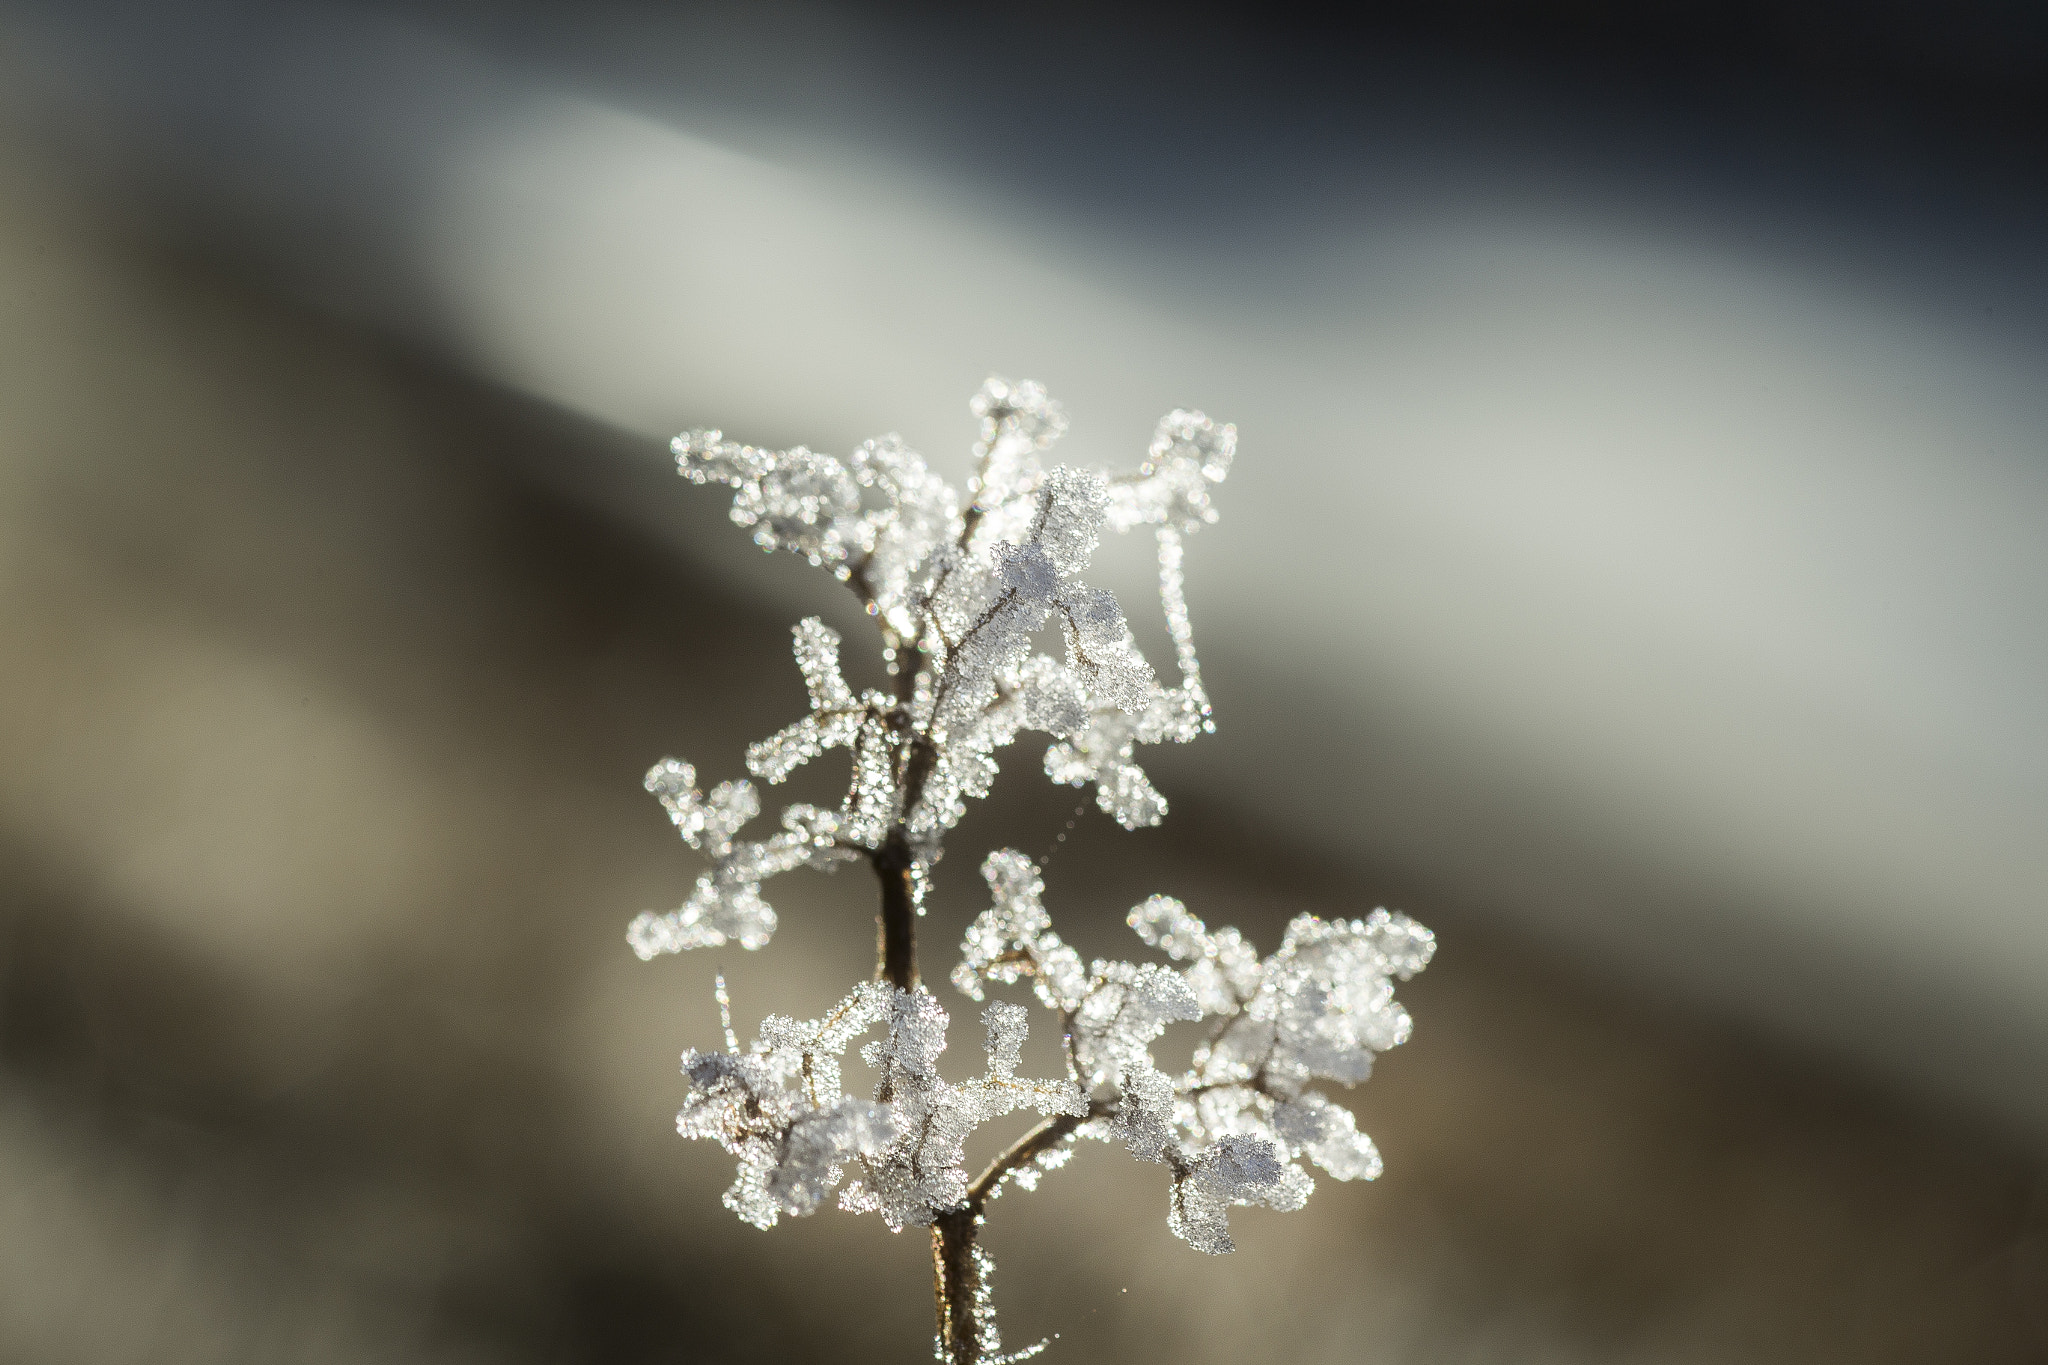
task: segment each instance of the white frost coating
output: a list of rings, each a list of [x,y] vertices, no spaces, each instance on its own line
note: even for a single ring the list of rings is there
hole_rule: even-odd
[[[841,815],[806,805],[787,806],[782,815],[783,832],[763,841],[735,841],[737,830],[760,812],[759,796],[748,782],[723,782],[706,797],[697,790],[692,765],[670,758],[653,766],[643,784],[660,799],[685,841],[713,857],[713,870],[699,877],[693,894],[681,908],[663,915],[645,911],[628,926],[628,942],[642,959],[698,947],[716,947],[732,941],[749,950],[766,945],[777,926],[775,912],[758,894],[761,880],[805,864],[828,869],[855,855],[839,845]]]
[[[1088,986],[1081,958],[1052,931],[1050,919],[1041,902],[1043,883],[1030,859],[1012,849],[990,854],[981,868],[995,903],[969,927],[963,943],[961,963],[953,970],[952,984],[975,1000],[983,999],[981,980],[1007,985],[1028,978],[1042,1004],[1066,1017],[1079,1007]]]
[[[947,1013],[928,992],[865,982],[818,1021],[769,1016],[747,1054],[686,1052],[682,1068],[692,1088],[676,1123],[682,1136],[715,1140],[740,1159],[738,1177],[723,1201],[744,1220],[766,1229],[782,1216],[814,1213],[850,1164],[861,1172],[840,1194],[843,1209],[880,1212],[892,1228],[929,1225],[939,1213],[962,1206],[969,1179],[961,1164],[964,1140],[978,1125],[1023,1107],[1045,1114],[1085,1115],[1088,1101],[1071,1079],[1021,1080],[1015,1074],[1029,1025],[1023,1007],[997,1003],[985,1011],[986,1074],[956,1087],[942,1080],[936,1062],[946,1045]],[[843,1095],[839,1059],[853,1040],[883,1024],[887,1035],[862,1048],[862,1059],[883,1075],[874,1101]]]
[[[1234,425],[1219,426],[1199,412],[1177,409],[1161,420],[1144,461],[1135,473],[1118,478],[1112,486],[1109,508],[1110,521],[1119,531],[1143,524],[1160,526],[1184,534],[1216,521],[1218,516],[1210,498],[1210,488],[1225,479],[1235,453],[1237,432]]]
[[[628,937],[641,957],[733,942],[754,949],[770,940],[777,918],[759,891],[764,878],[806,863],[827,868],[900,836],[915,862],[912,881],[919,897],[944,835],[993,783],[996,753],[1027,729],[1049,736],[1044,768],[1054,782],[1095,787],[1098,807],[1130,829],[1160,823],[1168,804],[1134,759],[1138,745],[1188,741],[1213,727],[1182,591],[1183,536],[1217,518],[1209,491],[1225,477],[1235,449],[1236,429],[1180,409],[1166,416],[1136,469],[1111,476],[1041,462],[1066,425],[1064,410],[1036,383],[990,379],[969,405],[980,424],[978,471],[964,498],[893,434],[865,443],[847,462],[800,447],[780,452],[729,441],[718,430],[689,431],[671,443],[681,474],[734,488],[733,517],[763,549],[793,551],[850,584],[879,625],[895,693],[853,693],[839,670],[840,637],[814,617],[795,627],[795,655],[809,695],[810,713],[747,750],[748,771],[771,786],[833,748],[852,751],[852,781],[836,813],[794,806],[783,817],[785,833],[757,843],[734,843],[737,830],[760,809],[748,783],[726,783],[698,797],[691,767],[669,759],[648,776],[685,838],[717,862],[678,911],[636,918]],[[1175,651],[1179,683],[1164,687],[1137,646],[1117,598],[1083,578],[1102,531],[1153,526],[1159,542],[1161,607]],[[1050,622],[1065,640],[1061,657],[1031,652],[1031,639]]]
[[[837,809],[785,807],[779,833],[754,842],[738,836],[762,808],[757,788],[742,780],[699,792],[691,765],[664,759],[646,778],[684,839],[713,862],[682,908],[635,919],[628,936],[641,957],[727,943],[760,948],[777,926],[759,885],[778,872],[865,858],[918,909],[944,835],[994,780],[997,752],[1027,729],[1049,737],[1042,766],[1053,782],[1095,787],[1097,806],[1130,829],[1159,823],[1168,804],[1135,760],[1139,745],[1190,741],[1214,728],[1184,596],[1185,537],[1218,518],[1211,496],[1235,458],[1236,430],[1184,409],[1167,414],[1136,470],[1107,476],[1043,461],[1068,419],[1040,385],[990,379],[970,403],[980,426],[976,477],[959,494],[893,435],[866,443],[845,462],[804,449],[765,451],[698,430],[673,443],[682,474],[734,488],[733,518],[764,548],[796,552],[851,586],[879,627],[891,689],[855,693],[840,670],[841,637],[813,616],[794,627],[793,652],[810,704],[806,715],[746,751],[748,772],[770,786],[833,749],[849,750],[850,784]],[[842,1209],[878,1213],[891,1230],[933,1226],[968,1326],[942,1316],[940,1359],[994,1365],[1035,1355],[1046,1343],[1004,1355],[989,1294],[993,1263],[970,1229],[1008,1186],[1030,1191],[1087,1136],[1168,1168],[1170,1229],[1201,1252],[1230,1251],[1230,1207],[1300,1208],[1315,1187],[1304,1161],[1343,1181],[1378,1177],[1382,1160],[1351,1114],[1314,1084],[1356,1084],[1411,1028],[1394,986],[1428,964],[1435,940],[1421,925],[1382,909],[1359,921],[1299,916],[1265,958],[1235,928],[1210,929],[1175,898],[1155,895],[1130,911],[1129,927],[1171,962],[1084,961],[1053,929],[1039,867],[1007,848],[983,861],[991,904],[967,929],[951,982],[970,998],[1025,982],[1058,1023],[1065,1073],[1047,1080],[1019,1078],[1029,1011],[1009,1001],[986,1002],[983,1074],[955,1085],[940,1073],[950,1016],[904,962],[886,969],[912,989],[866,982],[817,1021],[770,1016],[745,1054],[735,1040],[722,976],[717,989],[727,1051],[684,1055],[690,1091],[677,1122],[683,1135],[715,1139],[739,1160],[725,1204],[758,1227],[814,1212],[836,1187]],[[1085,579],[1101,534],[1150,526],[1157,540],[1159,597],[1179,679],[1163,684],[1137,647],[1120,603]],[[1023,1108],[1042,1122],[977,1177],[964,1166],[965,1143],[978,1126]],[[1151,1049],[1176,1022],[1206,1029],[1185,1073],[1162,1071]],[[842,1093],[840,1059],[855,1039],[879,1030],[859,1054],[880,1077],[870,1098]],[[1034,637],[1051,624],[1065,641],[1059,656],[1033,651]]]
[[[895,1138],[840,1195],[841,1207],[856,1212],[877,1211],[894,1231],[906,1226],[927,1226],[941,1213],[965,1205],[970,1177],[962,1164],[964,1143],[976,1127],[1022,1107],[1044,1115],[1086,1115],[1087,1098],[1070,1078],[1047,1081],[1020,1080],[1014,1074],[1028,1025],[1027,1011],[1015,1005],[994,1004],[984,1014],[987,1068],[984,1076],[954,1087],[941,1078],[935,1064],[944,1047],[948,1015],[923,989],[894,993],[888,1038],[864,1048],[862,1057],[883,1076],[876,1093],[890,1097]]]
[[[783,1215],[802,1216],[813,1213],[840,1179],[845,1163],[880,1151],[891,1134],[887,1106],[842,1095],[837,1058],[852,1040],[878,1020],[887,1007],[887,987],[861,985],[821,1020],[799,1022],[775,1015],[764,1021],[759,1039],[748,1054],[685,1052],[682,1065],[691,1088],[676,1123],[684,1137],[713,1139],[738,1158],[738,1175],[722,1201],[745,1221],[766,1229]]]
[[[1282,1149],[1272,1142],[1241,1134],[1230,1134],[1220,1138],[1175,1168],[1169,1215],[1169,1228],[1196,1249],[1211,1254],[1225,1254],[1235,1249],[1227,1229],[1227,1211],[1231,1205],[1260,1205],[1284,1212],[1304,1206],[1314,1182],[1298,1168],[1284,1163]]]
[[[1124,1144],[1135,1156],[1169,1165],[1173,1182],[1170,1227],[1201,1251],[1229,1251],[1226,1211],[1233,1204],[1299,1208],[1314,1184],[1295,1162],[1304,1157],[1340,1180],[1374,1179],[1382,1159],[1349,1110],[1305,1086],[1316,1079],[1353,1084],[1368,1076],[1373,1056],[1407,1039],[1408,1013],[1393,998],[1394,983],[1423,969],[1435,949],[1433,935],[1409,919],[1380,909],[1364,920],[1328,922],[1305,914],[1290,924],[1280,949],[1264,960],[1234,927],[1211,931],[1177,899],[1155,895],[1131,910],[1127,920],[1139,937],[1185,967],[1097,960],[1086,969],[1052,929],[1037,868],[1021,854],[1005,849],[989,856],[983,868],[994,902],[966,932],[954,984],[978,999],[985,983],[1007,984],[1029,978],[1042,1003],[1060,1014],[1075,1073],[1096,1095],[1091,1119],[1074,1133]],[[1170,1021],[1207,1020],[1210,1030],[1184,1076],[1170,1078],[1153,1066],[1148,1049]]]
[[[1382,1170],[1382,1160],[1370,1138],[1357,1132],[1353,1113],[1333,1103],[1320,1093],[1311,1091],[1275,1105],[1270,1119],[1278,1136],[1334,1177],[1343,1180],[1376,1179]]]

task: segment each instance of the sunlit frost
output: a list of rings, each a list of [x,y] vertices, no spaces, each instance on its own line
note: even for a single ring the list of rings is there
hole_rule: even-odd
[[[740,837],[763,810],[759,789],[743,779],[701,790],[691,764],[665,758],[645,778],[682,838],[709,862],[680,908],[635,918],[627,937],[640,957],[729,944],[759,949],[778,926],[761,884],[784,871],[869,859],[920,903],[946,834],[997,777],[997,755],[1026,731],[1046,737],[1042,769],[1054,783],[1094,788],[1097,807],[1128,829],[1160,823],[1169,805],[1137,760],[1142,746],[1187,742],[1215,728],[1184,593],[1187,537],[1218,519],[1214,496],[1236,456],[1237,429],[1186,409],[1167,414],[1135,468],[1105,474],[1047,462],[1068,415],[1038,384],[991,378],[973,398],[975,476],[958,491],[893,434],[865,443],[845,461],[801,447],[771,451],[693,430],[672,443],[683,476],[732,489],[732,517],[763,549],[795,553],[848,585],[878,628],[887,687],[855,692],[841,671],[842,638],[815,616],[796,624],[791,643],[808,710],[744,755],[753,780],[772,786],[836,750],[848,752],[848,788],[835,808],[790,804],[766,837]],[[1231,1251],[1230,1208],[1299,1209],[1315,1187],[1304,1162],[1341,1181],[1377,1178],[1382,1158],[1329,1088],[1356,1085],[1413,1027],[1395,987],[1428,965],[1435,938],[1407,917],[1380,909],[1358,920],[1298,916],[1267,956],[1231,927],[1211,929],[1177,898],[1155,895],[1129,911],[1129,927],[1166,961],[1084,960],[1053,928],[1039,866],[1006,848],[982,862],[990,903],[966,930],[951,983],[984,1007],[982,1073],[956,1084],[941,1074],[951,1016],[926,988],[863,982],[818,1020],[769,1016],[743,1052],[720,977],[726,1051],[685,1053],[680,1133],[720,1143],[738,1162],[725,1205],[758,1227],[816,1211],[836,1188],[842,1209],[877,1213],[893,1230],[971,1216],[1011,1186],[1028,1190],[1069,1160],[1079,1139],[1101,1140],[1167,1170],[1169,1228],[1201,1252]],[[1175,654],[1169,681],[1142,655],[1121,602],[1086,577],[1101,536],[1145,527],[1155,536],[1159,609]],[[985,992],[1023,984],[1054,1017],[1063,1060],[1056,1076],[1020,1077],[1029,1011]],[[1042,1121],[1009,1155],[974,1177],[962,1154],[975,1128],[1023,1108]],[[988,1291],[993,1265],[977,1242],[967,1260],[980,1365],[1027,1358],[1045,1345],[1003,1355]],[[1203,1031],[1185,1072],[1162,1070],[1151,1050],[1176,1023]],[[867,1096],[845,1094],[840,1060],[854,1043],[879,1080]],[[1055,654],[1035,649],[1050,627],[1063,643]]]

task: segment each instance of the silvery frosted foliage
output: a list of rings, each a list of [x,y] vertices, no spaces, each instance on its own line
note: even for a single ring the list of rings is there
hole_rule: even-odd
[[[817,1211],[836,1188],[843,1210],[877,1213],[890,1229],[931,1229],[940,1358],[952,1365],[1003,1365],[1044,1347],[1003,1354],[990,1299],[991,1262],[977,1235],[989,1205],[1009,1188],[1032,1189],[1088,1136],[1168,1168],[1170,1230],[1203,1252],[1229,1252],[1231,1207],[1299,1208],[1314,1188],[1304,1162],[1342,1180],[1376,1178],[1381,1158],[1322,1084],[1354,1085],[1410,1028],[1393,986],[1426,965],[1434,945],[1428,930],[1381,910],[1360,921],[1294,920],[1276,952],[1264,957],[1234,929],[1210,930],[1177,900],[1157,895],[1130,911],[1130,927],[1166,961],[1084,960],[1052,927],[1040,868],[1014,849],[990,853],[982,867],[992,903],[968,928],[952,984],[983,1005],[983,1073],[956,1084],[941,1073],[950,1016],[918,979],[914,928],[944,837],[996,777],[998,753],[1026,731],[1045,736],[1042,768],[1054,782],[1093,788],[1097,807],[1130,829],[1159,823],[1168,804],[1137,761],[1140,745],[1187,742],[1214,728],[1184,597],[1185,538],[1218,518],[1212,496],[1235,458],[1236,430],[1190,410],[1168,413],[1136,467],[1107,475],[1050,461],[1067,416],[1038,384],[990,379],[969,404],[979,426],[973,478],[958,492],[893,435],[868,442],[845,461],[800,447],[769,451],[696,430],[672,443],[683,476],[733,489],[732,516],[763,549],[793,551],[847,583],[878,630],[887,688],[855,690],[841,668],[842,637],[816,616],[795,625],[792,651],[809,700],[805,714],[745,752],[750,777],[700,791],[692,765],[666,758],[645,779],[684,839],[712,863],[678,910],[636,918],[628,939],[643,959],[697,947],[762,948],[777,927],[761,883],[793,868],[868,861],[882,884],[877,973],[817,1020],[769,1016],[749,1049],[738,1045],[721,976],[725,1051],[685,1053],[681,1134],[718,1141],[738,1162],[725,1204],[757,1227]],[[1100,536],[1144,528],[1156,539],[1160,607],[1175,656],[1169,682],[1140,653],[1121,603],[1088,578]],[[790,804],[766,837],[740,837],[763,808],[758,790],[837,750],[847,751],[848,788],[835,809]],[[1020,1078],[1029,1011],[985,991],[1025,983],[1057,1022],[1061,1075]],[[1038,1121],[978,1174],[969,1175],[964,1149],[978,1127],[1028,1109]],[[1205,1030],[1187,1069],[1169,1073],[1153,1050],[1176,1024]],[[859,1056],[877,1078],[866,1096],[845,1093],[840,1061],[863,1038]]]
[[[720,783],[706,796],[697,789],[692,765],[666,758],[647,772],[644,787],[659,798],[684,839],[713,858],[714,868],[699,878],[691,898],[678,910],[662,915],[643,913],[629,925],[628,940],[640,958],[733,942],[750,949],[766,945],[776,928],[776,914],[758,893],[761,880],[806,864],[827,869],[856,855],[839,845],[840,815],[808,805],[789,805],[782,814],[783,831],[763,841],[735,841],[736,831],[760,812],[758,792],[746,781]]]
[[[845,1163],[881,1151],[891,1137],[888,1107],[842,1094],[837,1059],[851,1042],[887,1013],[889,988],[871,982],[858,987],[825,1017],[809,1022],[770,1015],[752,1049],[743,1055],[729,1033],[726,1053],[685,1052],[681,1065],[691,1087],[676,1122],[681,1136],[716,1140],[739,1159],[737,1177],[722,1201],[744,1220],[762,1228],[772,1227],[782,1214],[811,1214],[840,1179]],[[722,978],[718,987],[722,1007],[726,999]]]
[[[1175,689],[1156,689],[1142,709],[1117,711],[1095,710],[1081,732],[1047,750],[1045,770],[1054,781],[1078,785],[1095,782],[1099,807],[1129,829],[1160,823],[1168,804],[1133,760],[1135,745],[1186,741],[1213,727],[1209,702],[1202,685],[1183,593],[1183,536],[1218,519],[1208,490],[1225,477],[1235,451],[1235,427],[1217,426],[1201,414],[1177,409],[1162,420],[1145,460],[1134,473],[1110,481],[1107,521],[1119,532],[1141,525],[1157,526],[1161,600],[1183,680]]]
[[[937,1073],[937,1056],[944,1047],[948,1015],[933,996],[922,990],[897,993],[892,1005],[888,1040],[868,1045],[862,1057],[882,1075],[877,1094],[888,1095],[895,1140],[863,1166],[864,1174],[841,1194],[840,1206],[851,1211],[878,1211],[893,1231],[906,1226],[929,1226],[940,1212],[959,1207],[967,1200],[969,1176],[963,1165],[964,1142],[976,1127],[1023,1107],[1045,1115],[1085,1116],[1088,1102],[1071,1077],[1040,1081],[1018,1079],[1015,1073],[1028,1029],[1028,1012],[1020,1006],[998,1003],[984,1011],[986,1075],[954,1087]]]
[[[1182,409],[1166,416],[1136,469],[1110,476],[1042,462],[1067,419],[1039,385],[991,379],[970,404],[981,425],[977,473],[964,499],[894,435],[865,443],[847,462],[800,447],[780,452],[728,441],[717,430],[690,431],[672,444],[681,473],[735,489],[732,516],[763,548],[794,551],[852,586],[879,627],[895,693],[852,691],[839,668],[840,637],[815,616],[796,626],[794,653],[809,695],[810,713],[747,751],[748,771],[770,786],[832,748],[852,751],[852,781],[837,811],[788,806],[778,835],[740,842],[737,831],[761,810],[752,784],[729,781],[699,795],[691,765],[667,758],[647,776],[685,838],[716,860],[682,908],[638,917],[629,936],[641,957],[727,943],[762,947],[777,924],[760,882],[797,866],[825,866],[872,851],[899,830],[914,858],[919,897],[943,836],[996,776],[995,753],[1027,729],[1050,737],[1044,768],[1056,782],[1096,786],[1098,805],[1129,828],[1159,823],[1168,806],[1134,759],[1137,745],[1190,740],[1213,726],[1182,594],[1182,536],[1216,518],[1209,491],[1228,474],[1236,429]],[[1159,545],[1161,606],[1175,649],[1180,681],[1164,687],[1136,645],[1119,602],[1083,577],[1103,529],[1123,531],[1151,525]],[[1055,624],[1066,646],[1060,658],[1031,649],[1033,636]]]
[[[1085,1115],[1088,1101],[1070,1077],[1035,1081],[1015,1075],[1028,1028],[1027,1011],[1016,1005],[996,1003],[984,1011],[986,1072],[956,1087],[939,1076],[936,1059],[946,1046],[947,1013],[930,993],[869,982],[858,986],[821,1019],[801,1021],[778,1015],[763,1020],[758,1039],[745,1054],[729,1036],[725,1053],[687,1051],[682,1064],[690,1089],[677,1121],[682,1136],[716,1140],[739,1159],[738,1176],[723,1202],[748,1223],[771,1228],[781,1217],[813,1214],[850,1165],[859,1172],[839,1197],[842,1209],[879,1212],[890,1227],[923,1226],[965,1199],[969,1179],[962,1165],[965,1138],[979,1125],[1023,1107],[1045,1114]],[[839,1059],[853,1041],[879,1025],[887,1032],[861,1049],[862,1059],[882,1077],[873,1101],[843,1094]]]
[[[954,984],[978,1000],[985,984],[1030,980],[1038,999],[1060,1017],[1075,1075],[1091,1089],[1091,1117],[1072,1134],[1120,1142],[1141,1159],[1165,1163],[1173,1173],[1169,1227],[1201,1251],[1231,1251],[1226,1214],[1233,1203],[1298,1209],[1314,1186],[1301,1157],[1341,1180],[1376,1178],[1381,1159],[1348,1110],[1308,1086],[1318,1079],[1352,1085],[1368,1077],[1374,1055],[1406,1040],[1411,1020],[1394,996],[1394,983],[1424,968],[1435,948],[1432,934],[1406,917],[1379,910],[1364,920],[1326,921],[1306,914],[1291,922],[1279,950],[1264,959],[1233,927],[1211,932],[1176,899],[1156,895],[1132,910],[1127,920],[1140,937],[1184,967],[1097,960],[1086,967],[1051,927],[1037,870],[1024,855],[1005,849],[989,856],[983,868],[994,902],[966,932]],[[1210,1028],[1184,1075],[1169,1078],[1152,1063],[1149,1046],[1175,1020],[1205,1020]]]

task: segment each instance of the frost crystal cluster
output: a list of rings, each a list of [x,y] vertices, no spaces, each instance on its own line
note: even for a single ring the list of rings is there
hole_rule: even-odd
[[[1052,928],[1038,867],[1014,849],[990,853],[982,866],[992,903],[968,928],[951,984],[978,1003],[990,985],[1028,985],[1064,1039],[1062,1075],[1018,1076],[1029,1011],[1013,1002],[986,1004],[983,1074],[954,1084],[940,1073],[950,1014],[918,978],[914,929],[944,837],[997,775],[996,754],[1027,732],[1043,737],[1046,776],[1093,792],[1098,807],[1129,829],[1160,823],[1168,805],[1136,760],[1140,745],[1189,741],[1213,728],[1182,591],[1183,540],[1217,517],[1210,498],[1234,458],[1236,430],[1190,410],[1168,414],[1136,469],[1109,476],[1046,462],[1066,417],[1039,385],[990,379],[970,405],[980,424],[975,477],[958,493],[894,436],[868,442],[845,461],[805,449],[765,450],[694,430],[673,442],[682,475],[734,489],[732,516],[764,550],[789,549],[848,583],[878,627],[890,690],[855,692],[840,671],[840,636],[815,616],[794,627],[794,655],[809,695],[809,714],[747,750],[751,776],[769,786],[832,749],[849,751],[851,780],[836,810],[790,804],[766,837],[741,837],[762,806],[752,781],[724,781],[704,793],[690,764],[666,758],[645,779],[684,838],[712,861],[683,906],[634,920],[628,940],[641,957],[729,943],[760,949],[778,926],[761,884],[779,872],[865,860],[881,881],[877,972],[815,1021],[769,1016],[748,1049],[734,1037],[723,979],[724,1052],[686,1052],[681,1134],[718,1141],[739,1163],[724,1204],[760,1228],[816,1211],[835,1190],[841,1208],[932,1231],[938,1316],[937,1357],[954,1365],[995,1365],[1042,1349],[1003,1353],[989,1297],[990,1260],[976,1238],[988,1205],[1009,1186],[1031,1189],[1086,1137],[1166,1168],[1168,1227],[1199,1251],[1230,1252],[1230,1207],[1300,1208],[1314,1188],[1308,1165],[1340,1180],[1376,1178],[1381,1159],[1351,1114],[1316,1083],[1356,1084],[1411,1028],[1393,988],[1426,965],[1435,945],[1429,930],[1385,909],[1345,922],[1300,915],[1264,957],[1233,928],[1209,929],[1178,900],[1156,895],[1128,913],[1136,938],[1166,960],[1085,962]],[[1177,679],[1164,683],[1137,647],[1119,601],[1084,577],[1102,532],[1152,528]],[[1023,1108],[1040,1120],[989,1166],[970,1176],[963,1149],[975,1128]],[[1207,1030],[1184,1072],[1162,1070],[1151,1048],[1176,1021]],[[841,1058],[854,1044],[879,1081],[867,1098],[843,1092]],[[1065,642],[1059,657],[1033,649],[1050,628]]]

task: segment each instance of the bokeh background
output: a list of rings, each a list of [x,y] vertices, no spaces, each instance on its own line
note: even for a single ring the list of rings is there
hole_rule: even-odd
[[[1121,953],[1123,909],[1161,890],[1271,946],[1288,916],[1398,906],[1440,931],[1438,962],[1407,989],[1419,1031],[1353,1098],[1388,1162],[1376,1185],[1324,1184],[1304,1213],[1237,1215],[1238,1255],[1200,1258],[1167,1235],[1161,1172],[1096,1148],[992,1222],[1006,1335],[1067,1361],[2014,1362],[2048,1360],[2048,10],[2016,0],[1394,5],[1340,16],[1287,5],[1084,6],[128,4],[0,3],[0,1360],[32,1362],[600,1362],[925,1359],[931,1321],[923,1240],[831,1213],[759,1234],[716,1206],[730,1160],[672,1135],[680,1049],[716,1038],[711,973],[731,976],[744,1030],[771,1009],[810,1014],[868,968],[873,891],[858,874],[783,878],[772,948],[638,963],[622,941],[631,914],[681,900],[697,870],[638,777],[669,752],[720,776],[803,704],[785,632],[811,611],[857,626],[822,575],[750,549],[716,496],[673,477],[665,437],[689,425],[834,451],[897,429],[955,478],[968,468],[966,399],[988,372],[1043,379],[1071,410],[1070,460],[1128,464],[1168,407],[1198,406],[1241,427],[1221,523],[1190,544],[1190,592],[1220,733],[1148,761],[1175,808],[1163,829],[1127,835],[1044,784],[1032,756],[958,831],[924,933],[930,975],[973,913],[984,848],[1053,849],[1048,898],[1083,950]],[[1104,551],[1111,585],[1144,592],[1144,546]]]

